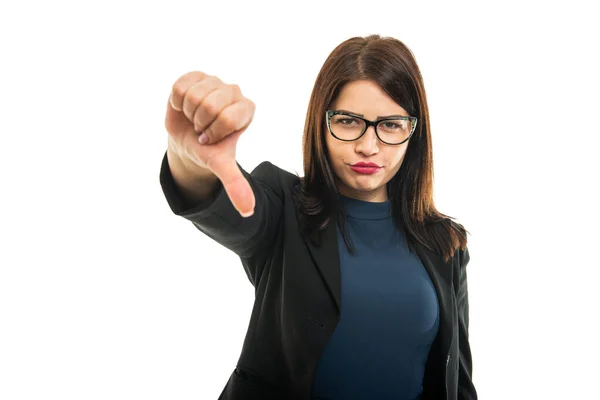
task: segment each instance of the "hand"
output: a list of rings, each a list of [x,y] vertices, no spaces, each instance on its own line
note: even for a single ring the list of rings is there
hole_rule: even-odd
[[[254,194],[249,184],[236,163],[236,145],[241,134],[247,129],[253,118],[256,104],[243,96],[238,86],[223,83],[219,78],[199,72],[190,72],[180,77],[173,86],[168,103],[165,123],[169,136],[169,147],[177,154],[192,173],[196,173],[200,176],[207,176],[207,169],[220,180],[231,202],[241,215],[246,217],[252,215],[255,204]],[[205,143],[199,142],[205,138]]]

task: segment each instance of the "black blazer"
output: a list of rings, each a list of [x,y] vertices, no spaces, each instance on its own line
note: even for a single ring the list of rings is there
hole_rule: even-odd
[[[174,184],[165,152],[160,173],[160,183],[169,206],[174,213],[191,221],[199,230],[238,255],[249,279],[255,288],[255,300],[250,321],[239,360],[219,398],[233,400],[250,399],[273,400],[288,399],[309,400],[317,362],[339,319],[341,304],[341,280],[335,218],[326,230],[320,247],[314,245],[299,233],[293,190],[299,186],[299,177],[268,162],[261,163],[250,174],[240,167],[252,187],[256,200],[254,215],[244,219],[233,207],[221,185],[216,196],[190,208],[183,203]],[[419,245],[418,253],[432,280],[437,292],[440,310],[439,330],[430,352],[426,366],[422,399],[476,399],[477,395],[471,379],[472,366],[468,335],[468,303],[466,266],[469,261],[469,250],[457,251],[450,262],[445,263],[441,257]]]

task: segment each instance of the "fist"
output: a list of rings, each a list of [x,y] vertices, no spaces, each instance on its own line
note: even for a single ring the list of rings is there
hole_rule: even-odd
[[[174,84],[168,101],[165,125],[169,135],[169,148],[177,154],[192,173],[203,174],[208,170],[219,178],[235,208],[244,216],[250,215],[254,207],[254,197],[251,187],[237,166],[235,154],[237,142],[240,136],[247,128],[253,119],[255,108],[254,103],[242,95],[240,88],[234,84],[225,84],[219,78],[200,72],[190,72],[180,77]]]

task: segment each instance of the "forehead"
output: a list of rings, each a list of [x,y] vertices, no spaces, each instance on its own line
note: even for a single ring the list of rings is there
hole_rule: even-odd
[[[405,109],[396,103],[376,82],[369,80],[350,81],[344,85],[340,91],[338,96],[331,104],[331,109],[342,109],[359,114],[363,115],[367,118],[375,118],[382,115],[408,115]]]

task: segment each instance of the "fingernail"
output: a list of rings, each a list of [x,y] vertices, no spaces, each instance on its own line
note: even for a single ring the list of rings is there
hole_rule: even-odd
[[[254,210],[249,211],[244,213],[241,213],[241,216],[245,218],[252,216],[254,214]]]
[[[208,137],[205,133],[201,133],[198,139],[201,144],[206,144],[208,141]]]

